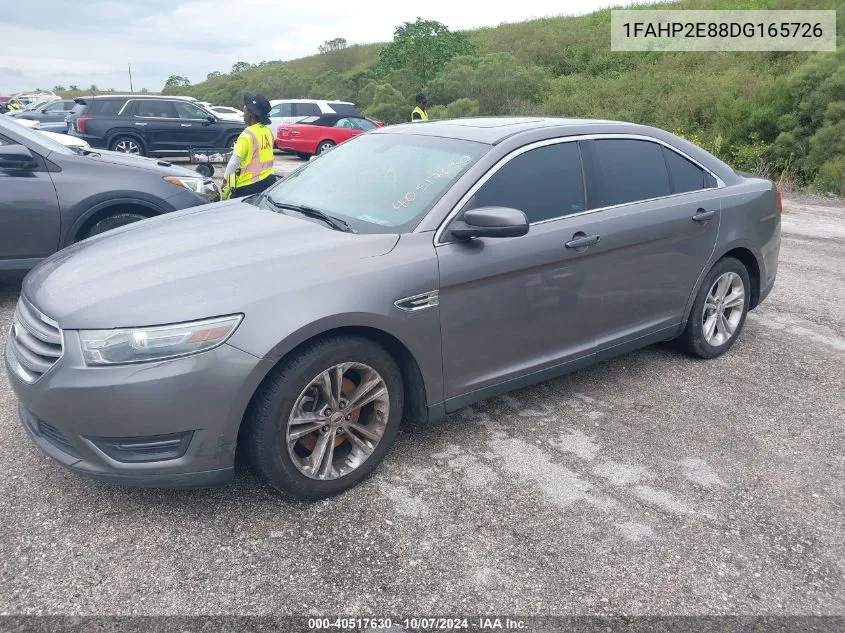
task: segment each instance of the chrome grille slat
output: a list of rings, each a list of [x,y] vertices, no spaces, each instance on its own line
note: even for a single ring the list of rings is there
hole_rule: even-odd
[[[16,307],[9,335],[9,350],[13,357],[11,366],[19,378],[28,383],[33,383],[51,368],[63,355],[63,345],[62,334],[56,323],[39,311],[21,296]]]

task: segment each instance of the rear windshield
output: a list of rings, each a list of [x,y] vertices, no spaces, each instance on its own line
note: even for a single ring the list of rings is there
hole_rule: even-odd
[[[346,116],[363,116],[352,104],[338,103],[329,103],[329,106],[338,114]]]

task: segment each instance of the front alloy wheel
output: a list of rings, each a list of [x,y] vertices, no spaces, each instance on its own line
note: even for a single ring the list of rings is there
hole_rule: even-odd
[[[316,341],[284,358],[268,376],[254,397],[244,421],[240,439],[249,461],[258,474],[284,494],[301,499],[320,499],[342,492],[364,479],[381,461],[396,438],[402,416],[404,392],[401,373],[393,357],[383,348],[369,339],[352,336],[336,336]]]
[[[287,421],[287,448],[290,459],[301,473],[312,479],[331,480],[346,476],[362,465],[372,454],[384,436],[390,411],[390,398],[384,379],[376,370],[362,363],[340,363],[317,375],[301,393]]]

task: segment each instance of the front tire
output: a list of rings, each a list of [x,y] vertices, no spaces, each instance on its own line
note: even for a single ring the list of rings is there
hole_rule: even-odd
[[[300,499],[313,500],[335,495],[356,485],[371,473],[392,446],[398,432],[403,410],[403,385],[400,370],[391,356],[382,348],[368,339],[356,337],[331,337],[307,346],[277,366],[255,396],[246,417],[242,439],[249,461],[258,474],[283,494]]]
[[[81,239],[86,239],[113,229],[146,219],[148,218],[140,213],[128,212],[122,212],[100,219],[84,232]]]
[[[728,351],[736,341],[745,323],[750,303],[751,284],[749,274],[743,263],[731,256],[718,261],[706,277],[700,288],[692,308],[687,325],[679,340],[680,345],[689,354],[706,359],[718,357]]]

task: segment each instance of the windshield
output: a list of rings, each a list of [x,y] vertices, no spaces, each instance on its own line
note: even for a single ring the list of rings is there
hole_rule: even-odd
[[[350,224],[356,231],[366,233],[400,233],[412,230],[453,182],[487,151],[488,146],[468,141],[402,134],[366,134],[346,142],[293,172],[286,178],[268,190],[267,197],[277,203],[310,207],[342,219]]]
[[[24,144],[28,146],[28,142],[31,142],[37,146],[40,146],[41,151],[37,152],[43,154],[45,150],[67,155],[73,155],[78,153],[68,147],[50,138],[46,135],[38,131],[30,129],[12,120],[12,122],[6,123],[0,123],[0,133],[4,130],[8,130],[12,133],[24,139]]]

